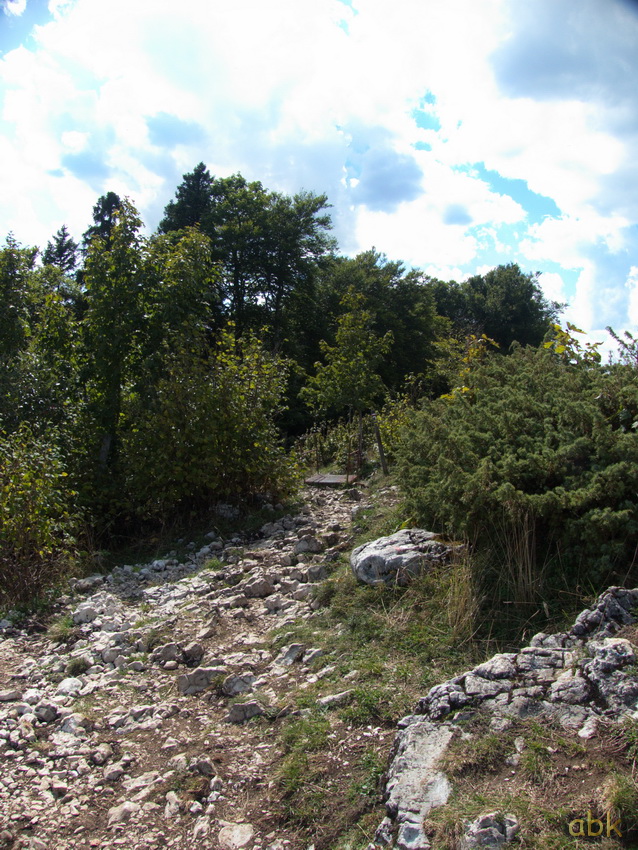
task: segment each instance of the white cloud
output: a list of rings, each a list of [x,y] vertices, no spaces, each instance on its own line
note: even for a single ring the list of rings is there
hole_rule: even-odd
[[[597,327],[599,320],[594,308],[596,297],[596,281],[595,268],[593,262],[585,261],[577,281],[575,294],[568,305],[563,314],[563,318],[584,331],[588,332]]]
[[[629,299],[627,312],[630,324],[635,327],[638,327],[638,266],[634,265],[630,269],[625,285],[629,292]]]
[[[57,19],[68,11],[75,1],[76,0],[49,0],[48,5],[48,10],[53,17]]]
[[[546,218],[542,223],[529,227],[528,238],[521,241],[520,248],[523,254],[530,259],[539,260],[550,260],[568,268],[581,268],[585,266],[587,254],[585,249],[597,245],[603,245],[612,253],[617,253],[625,247],[624,230],[630,223],[624,217],[618,216],[603,217],[590,208],[584,207],[581,216],[577,217]]]
[[[355,232],[358,244],[363,249],[374,246],[395,259],[401,259],[412,265],[427,269],[427,273],[442,278],[445,267],[471,262],[477,252],[477,240],[472,236],[467,234],[462,226],[451,226],[443,224],[435,208],[428,205],[427,199],[420,199],[414,202],[403,204],[395,213],[375,212],[363,208],[359,211],[355,224]]]
[[[552,302],[565,303],[567,298],[564,280],[558,272],[543,272],[539,278],[538,283],[546,299]]]
[[[4,0],[3,11],[4,9],[5,14],[19,17],[25,12],[27,5],[27,0]]]

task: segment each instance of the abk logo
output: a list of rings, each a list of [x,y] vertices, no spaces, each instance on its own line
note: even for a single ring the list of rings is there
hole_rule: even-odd
[[[612,837],[612,832],[619,838],[623,836],[619,828],[620,822],[620,818],[612,822],[609,810],[606,815],[606,824],[601,820],[592,816],[591,810],[588,810],[586,818],[573,819],[568,826],[569,834],[574,837]]]

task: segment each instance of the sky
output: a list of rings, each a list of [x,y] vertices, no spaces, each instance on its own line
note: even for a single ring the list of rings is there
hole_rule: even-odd
[[[638,333],[638,0],[259,0],[17,0],[0,0],[0,240],[11,231],[20,243],[42,247],[64,223],[77,240],[88,226],[96,199],[110,190],[132,199],[151,233],[185,173],[203,161],[216,178],[238,173],[268,189],[293,194],[303,189],[327,195],[340,252],[351,255],[374,247],[388,257],[444,280],[460,280],[512,261],[526,272],[541,272],[539,282],[547,298],[568,304],[563,316],[599,340],[606,326]]]

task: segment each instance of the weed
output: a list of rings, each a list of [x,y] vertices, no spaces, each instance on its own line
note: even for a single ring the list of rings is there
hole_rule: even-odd
[[[352,696],[352,703],[340,712],[342,718],[345,722],[353,725],[362,726],[378,723],[391,726],[395,724],[399,717],[407,711],[408,707],[398,691],[394,688],[368,687],[356,687]]]
[[[146,648],[148,652],[152,652],[157,647],[169,641],[171,636],[169,630],[164,627],[154,627],[149,630],[146,636]]]
[[[216,557],[212,557],[205,562],[203,567],[203,571],[218,571],[224,568],[225,565]]]
[[[634,777],[615,772],[608,776],[603,787],[601,797],[601,804],[604,812],[610,812],[613,819],[619,819],[622,823],[625,833],[638,829],[638,783]]]
[[[306,717],[294,717],[284,724],[281,733],[281,739],[286,751],[291,752],[295,751],[312,752],[322,749],[325,745],[327,736],[330,730],[330,723],[327,718],[317,715],[313,715]]]
[[[98,716],[97,711],[99,703],[99,697],[95,694],[80,697],[74,704],[74,711],[75,711],[83,715],[92,722],[96,721]]]
[[[369,798],[374,798],[378,795],[379,783],[385,768],[385,761],[376,749],[370,748],[362,756],[359,763],[363,774],[352,781],[349,792],[353,800],[360,797]]]
[[[47,631],[47,636],[52,642],[64,643],[69,642],[77,632],[71,614],[66,614],[55,621],[50,625]]]
[[[501,735],[480,732],[467,739],[458,734],[441,761],[441,769],[447,774],[454,777],[463,777],[469,775],[483,774],[500,770],[506,757],[513,750],[513,740],[510,734]]]
[[[173,778],[169,784],[169,789],[187,800],[195,800],[202,801],[207,798],[210,792],[210,780],[200,775],[183,774]]]
[[[90,660],[84,656],[79,656],[77,657],[71,658],[66,666],[66,674],[73,677],[82,675],[92,666]]]
[[[521,756],[520,765],[520,769],[524,777],[532,782],[539,783],[548,779],[551,774],[552,768],[552,762],[551,755],[547,747],[540,743],[534,740],[526,742],[526,747]]]

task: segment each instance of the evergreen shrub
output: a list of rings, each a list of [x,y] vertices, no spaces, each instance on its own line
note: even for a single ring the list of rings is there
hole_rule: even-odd
[[[534,602],[545,596],[551,588],[594,591],[607,582],[625,582],[634,571],[638,531],[638,371],[623,364],[602,366],[595,362],[558,356],[554,350],[518,348],[509,356],[493,355],[466,375],[466,387],[446,398],[424,404],[405,428],[399,455],[400,478],[414,519],[427,528],[469,541],[482,571],[480,581],[494,601]]]

